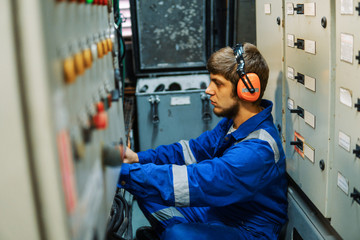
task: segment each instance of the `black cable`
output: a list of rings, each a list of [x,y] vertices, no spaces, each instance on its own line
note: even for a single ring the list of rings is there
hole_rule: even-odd
[[[130,206],[125,198],[125,192],[117,190],[116,194],[115,194],[112,207],[110,213],[110,218],[106,230],[106,240],[132,240],[132,227],[131,220],[132,222],[131,210],[133,198]]]
[[[117,30],[119,42],[118,43],[121,50],[121,45],[123,46],[123,50],[124,50],[122,54],[119,58],[119,63],[120,65],[125,57],[126,51],[126,47],[124,39],[120,30],[120,28],[119,26]]]

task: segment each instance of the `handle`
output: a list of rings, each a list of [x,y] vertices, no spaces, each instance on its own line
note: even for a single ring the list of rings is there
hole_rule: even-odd
[[[206,122],[211,121],[212,117],[209,103],[210,101],[210,97],[209,95],[205,93],[201,93],[200,96],[200,97],[202,101],[202,120]]]
[[[151,105],[152,116],[152,120],[153,124],[158,124],[160,120],[159,121],[158,110],[158,105],[160,101],[160,99],[158,95],[154,96],[150,96],[148,100]]]

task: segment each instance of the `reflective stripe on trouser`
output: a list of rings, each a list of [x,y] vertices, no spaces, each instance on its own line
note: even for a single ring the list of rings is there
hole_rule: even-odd
[[[184,223],[188,222],[188,221],[182,213],[175,207],[170,207],[155,203],[147,201],[143,199],[137,199],[138,204],[143,213],[154,229],[158,234],[162,234],[160,233],[168,226],[179,223]]]
[[[165,206],[160,204],[147,201],[144,199],[137,199],[138,204],[143,213],[157,233],[159,234],[166,228],[174,224],[183,223],[203,223],[207,221],[209,207],[171,207]]]

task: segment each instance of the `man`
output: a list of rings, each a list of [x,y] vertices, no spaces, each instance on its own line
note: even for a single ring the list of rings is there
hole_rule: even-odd
[[[238,45],[233,49],[226,47],[214,53],[208,61],[207,66],[210,73],[211,82],[205,92],[209,95],[216,115],[224,117],[212,131],[207,131],[195,139],[180,142],[137,153],[127,149],[121,171],[118,186],[127,190],[136,196],[140,207],[150,222],[158,237],[162,239],[207,239],[277,239],[281,228],[287,219],[287,183],[285,173],[285,157],[280,138],[271,117],[272,102],[261,99],[267,84],[269,70],[265,60],[254,45],[245,42],[244,46]]]

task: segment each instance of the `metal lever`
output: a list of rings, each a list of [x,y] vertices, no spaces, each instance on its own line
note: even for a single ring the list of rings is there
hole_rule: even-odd
[[[356,60],[358,60],[358,64],[360,64],[360,51],[358,51],[358,55],[356,56],[355,57]],[[359,2],[359,4],[360,4],[360,3]],[[360,11],[359,12],[360,14]]]
[[[296,39],[298,40],[294,43],[295,47],[296,45],[298,49],[300,49],[304,50],[305,45],[305,41],[302,39]]]
[[[202,120],[208,122],[206,121],[210,121],[212,118],[211,114],[210,109],[209,103],[210,95],[209,95],[205,93],[201,93],[200,96],[200,97],[202,101]]]
[[[158,104],[160,101],[160,100],[159,96],[155,95],[157,96],[150,96],[148,100],[150,102],[151,106],[152,116],[152,120],[153,124],[157,124],[159,123],[158,108]]]
[[[304,14],[304,4],[297,4],[298,5],[294,8],[294,12],[295,10],[297,14]]]
[[[357,108],[357,111],[360,112],[360,100],[358,97],[357,101],[358,102],[354,104],[354,107]]]
[[[350,198],[351,196],[359,205],[360,203],[360,193],[355,187],[352,194],[351,192]]]
[[[304,109],[298,106],[297,105],[297,109],[291,109],[290,112],[293,113],[297,113],[300,117],[304,118]]]
[[[353,155],[354,153],[356,157],[359,158],[360,158],[360,147],[357,143],[355,149],[353,149]]]
[[[102,149],[102,159],[103,165],[112,167],[121,166],[125,157],[126,146],[124,146],[122,138],[121,137],[119,143],[115,143],[114,146],[103,146]]]
[[[305,82],[305,78],[303,74],[299,73],[298,72],[296,77],[295,75],[295,79],[298,80],[296,81],[302,84],[306,83]]]
[[[294,145],[302,151],[303,151],[303,142],[301,140],[297,139],[297,141],[292,141],[291,140],[290,145]]]

